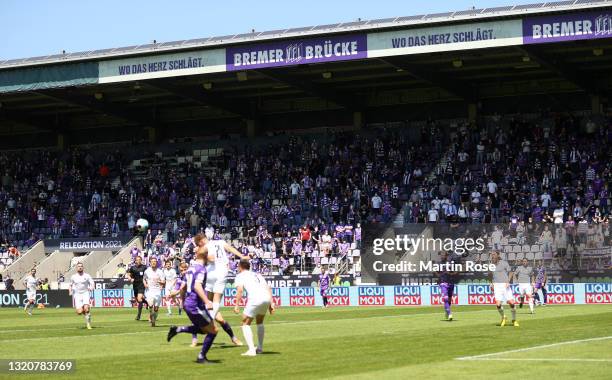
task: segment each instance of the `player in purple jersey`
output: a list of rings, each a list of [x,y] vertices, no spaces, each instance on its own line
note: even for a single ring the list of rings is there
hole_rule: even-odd
[[[439,279],[438,284],[439,282],[440,291],[444,305],[446,317],[448,321],[452,321],[453,317],[451,312],[452,298],[454,294],[457,272],[449,271],[445,269],[438,273]],[[453,263],[457,264],[460,259],[454,255],[444,251],[440,252],[440,260],[441,264],[449,263]]]
[[[185,274],[185,283],[181,291],[181,296],[183,299],[183,307],[193,325],[180,327],[174,326],[170,327],[167,337],[168,342],[179,333],[202,334],[206,334],[201,351],[196,360],[197,363],[206,364],[215,363],[208,360],[207,355],[217,335],[218,330],[214,322],[214,318],[209,314],[208,310],[212,305],[208,298],[204,289],[206,281],[207,273],[205,265],[207,253],[199,248],[196,253],[196,257],[191,266]]]
[[[546,286],[547,282],[547,278],[546,269],[543,260],[540,260],[537,268],[536,269],[535,281],[533,289],[534,297],[536,301],[536,304],[541,304],[541,306],[546,306],[547,293]],[[542,299],[540,299],[539,293],[540,289],[542,293]]]
[[[186,285],[185,275],[189,267],[187,263],[184,262],[179,265],[179,276],[178,276],[173,289],[168,296],[169,298],[173,298],[178,301],[179,310],[178,312],[181,316],[181,312],[182,306],[183,301],[180,295]],[[193,333],[192,336],[192,340],[191,347],[196,347],[198,341],[197,334]]]
[[[320,294],[323,300],[323,308],[327,308],[328,306],[328,294],[330,282],[330,279],[328,274],[325,268],[323,267],[321,271],[321,273],[319,277],[318,286],[320,290]]]
[[[210,244],[212,236],[212,231],[207,230],[207,236],[199,234],[194,237],[196,248],[202,254],[206,254],[207,270],[207,282],[205,288],[208,298],[211,302],[212,308],[210,313],[228,335],[234,345],[241,346],[242,342],[236,337],[229,323],[223,318],[222,313],[218,311],[224,291],[228,268],[228,262],[227,253],[228,251],[240,258],[245,258],[236,249],[228,245],[225,241],[219,240],[213,241],[214,243]]]

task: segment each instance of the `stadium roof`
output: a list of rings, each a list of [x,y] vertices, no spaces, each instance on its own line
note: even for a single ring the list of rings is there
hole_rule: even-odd
[[[565,1],[546,2],[475,9],[370,20],[362,20],[333,24],[309,26],[250,33],[245,33],[177,41],[153,43],[80,52],[63,52],[51,55],[0,61],[0,69],[12,68],[45,64],[80,61],[155,53],[170,52],[200,48],[219,47],[233,44],[318,35],[385,29],[478,20],[493,18],[503,18],[554,12],[570,11],[588,8],[608,6],[612,4],[611,0],[563,0]]]
[[[199,56],[195,49],[169,55],[131,49],[107,49],[104,54],[120,55],[121,59],[94,60],[93,54],[80,58],[90,61],[59,64],[30,63],[31,67],[0,70],[0,99],[0,135],[11,135],[3,140],[3,148],[50,144],[59,134],[69,136],[73,144],[122,141],[143,137],[150,129],[159,130],[163,138],[209,134],[245,133],[245,125],[260,124],[265,131],[327,126],[351,125],[361,112],[366,123],[434,118],[466,117],[468,104],[479,104],[485,111],[505,113],[546,108],[561,110],[591,110],[591,95],[597,95],[605,106],[612,96],[612,1],[588,2],[578,0],[482,10],[354,23],[343,28],[338,25],[259,33],[257,37],[230,36],[232,43],[255,37],[261,39],[293,33],[322,34],[316,41],[342,40],[355,35],[362,39],[373,37],[366,53],[349,60],[291,63],[280,66],[260,65],[230,70],[231,49],[246,51],[266,49],[270,44],[234,44],[226,49],[201,49],[204,53],[215,51],[221,62],[219,71],[178,73],[167,71],[155,72],[147,76],[125,75],[105,82],[100,65],[110,63],[115,71],[119,65],[135,66],[154,64],[159,60]],[[460,46],[451,43],[391,49],[386,44],[396,36],[437,36],[451,32],[464,35],[481,28],[497,28],[493,37],[486,40],[471,40]],[[530,40],[533,23],[573,20],[580,24],[585,18],[594,25],[602,20],[589,36],[567,36],[556,41]],[[435,23],[419,28],[395,28],[404,23]],[[345,33],[351,28],[375,28],[370,33]],[[309,40],[280,38],[283,46]],[[536,17],[514,16],[524,12],[547,13]],[[226,43],[224,38],[211,38],[200,43]],[[471,21],[456,22],[462,17],[472,17]],[[478,21],[483,17],[496,17],[501,19]],[[381,25],[390,25],[380,32]]]

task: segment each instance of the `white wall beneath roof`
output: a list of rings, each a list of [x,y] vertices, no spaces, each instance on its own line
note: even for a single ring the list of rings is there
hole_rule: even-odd
[[[402,55],[461,50],[475,49],[493,47],[519,45],[523,44],[522,27],[522,19],[488,22],[477,22],[473,23],[399,30],[395,31],[371,33],[368,34],[368,58]],[[417,46],[394,47],[393,41],[399,39],[412,39],[424,37],[427,42],[432,35],[444,35],[450,37],[450,43],[429,44]],[[464,42],[456,42],[452,41],[454,33],[479,32],[493,30],[493,38]]]

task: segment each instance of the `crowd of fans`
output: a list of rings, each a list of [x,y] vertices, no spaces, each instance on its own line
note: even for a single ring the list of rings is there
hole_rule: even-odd
[[[78,148],[65,152],[39,151],[0,153],[0,242],[7,252],[0,252],[1,266],[41,238],[90,237],[100,236],[131,237],[139,218],[146,218],[152,226],[144,241],[150,252],[165,256],[189,255],[190,237],[210,226],[255,257],[276,259],[276,271],[287,272],[291,267],[309,270],[320,265],[322,258],[347,259],[360,245],[362,224],[393,222],[398,212],[405,223],[517,223],[522,222],[607,223],[612,204],[609,187],[612,177],[611,142],[612,130],[606,120],[597,123],[569,115],[544,115],[534,119],[492,117],[476,123],[424,124],[419,139],[400,129],[378,129],[369,131],[305,136],[288,136],[273,143],[253,144],[249,141],[226,148],[221,158],[204,170],[188,161],[172,164],[162,155],[150,155],[145,173],[131,170],[129,148],[101,154]],[[268,261],[262,260],[261,266],[266,268]]]
[[[257,228],[253,236],[246,236],[233,239],[229,233],[215,233],[215,239],[223,239],[229,241],[245,256],[250,258],[252,270],[266,274],[285,274],[309,272],[317,273],[321,269],[321,265],[353,263],[353,257],[359,257],[359,250],[362,241],[361,226],[359,222],[355,226],[338,224],[332,234],[327,231],[320,232],[316,226],[313,231],[306,225],[298,229],[298,235],[292,236],[290,232],[282,236],[279,231],[273,236],[263,227]],[[166,261],[170,261],[177,268],[181,262],[190,262],[194,256],[195,245],[192,238],[189,234],[184,239],[181,234],[176,242],[164,242],[164,235],[160,232],[154,239],[150,229],[145,237],[145,246],[142,250],[134,246],[130,249],[131,259],[128,267],[134,263],[136,257],[140,256],[144,263],[148,263],[152,257],[156,257],[160,269]],[[124,277],[126,265],[122,261],[117,268],[116,277]],[[235,271],[239,261],[237,257],[231,257],[230,262],[231,270]]]
[[[511,223],[511,221],[563,223],[567,221],[597,223],[607,222],[612,206],[610,184],[612,180],[612,129],[607,122],[596,123],[568,115],[546,115],[535,120],[527,121],[519,119],[508,120],[505,129],[499,117],[474,128],[464,125],[451,125],[449,133],[451,142],[445,163],[437,167],[433,176],[411,195],[403,210],[404,221],[409,222]]]
[[[605,270],[612,269],[612,230],[608,222],[589,223],[585,217],[579,223],[569,218],[566,222],[550,223],[527,223],[523,221],[513,220],[506,224],[462,224],[458,223],[440,224],[423,224],[417,226],[427,226],[431,228],[433,235],[441,239],[449,238],[454,239],[461,238],[463,242],[467,237],[475,241],[482,239],[484,248],[461,249],[458,254],[465,253],[470,260],[482,263],[490,263],[490,254],[495,251],[511,265],[518,266],[524,258],[533,265],[540,262],[563,277],[564,281],[572,281],[581,276],[595,277],[610,273]],[[430,252],[433,260],[438,260],[438,252]]]
[[[152,156],[147,173],[135,174],[129,167],[130,159],[118,151],[96,158],[86,150],[74,149],[67,153],[40,151],[0,155],[0,166],[4,170],[0,195],[0,234],[2,242],[28,248],[39,238],[107,236],[120,237],[132,236],[137,219],[144,218],[150,222],[152,235],[146,238],[148,244],[181,245],[191,236],[209,226],[232,239],[268,252],[303,257],[308,265],[313,252],[347,257],[349,248],[355,248],[360,236],[360,223],[391,221],[413,184],[418,184],[442,152],[440,146],[412,145],[404,134],[382,130],[362,135],[340,133],[317,137],[288,137],[277,143],[253,147],[247,143],[226,149],[222,160],[206,173],[189,162],[173,166],[161,156]],[[303,243],[302,235],[307,228],[312,238]]]

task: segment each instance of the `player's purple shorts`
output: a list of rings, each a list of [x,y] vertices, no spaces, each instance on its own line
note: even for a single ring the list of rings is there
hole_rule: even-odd
[[[323,296],[327,296],[328,294],[329,288],[321,288],[320,291],[320,295]]]
[[[200,328],[202,328],[212,323],[213,319],[206,309],[201,309],[196,306],[186,307],[184,309],[187,315],[193,324],[194,325]]]
[[[538,282],[536,282],[534,288],[534,289],[538,290],[542,288],[542,283]]]
[[[451,283],[442,283],[439,285],[440,287],[442,297],[446,296],[449,297],[449,301],[452,302],[452,298],[454,293],[455,284]]]

